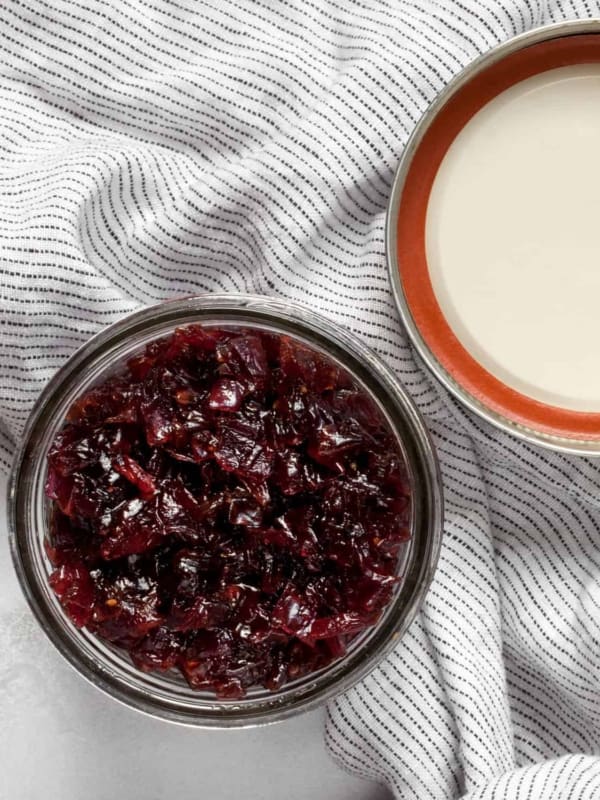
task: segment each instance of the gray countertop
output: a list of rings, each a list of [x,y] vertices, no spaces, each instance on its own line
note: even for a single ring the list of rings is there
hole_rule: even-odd
[[[5,532],[0,538],[0,736],[0,797],[27,800],[44,795],[49,800],[105,800],[121,797],[139,800],[196,800],[201,797],[219,800],[269,800],[285,796],[287,800],[381,800],[389,796],[383,788],[347,775],[329,759],[323,743],[322,712],[313,712],[286,722],[262,728],[237,731],[199,731],[154,720],[118,704],[89,685],[66,664],[41,634],[27,608],[12,570],[6,534],[5,479],[0,480],[0,519]]]

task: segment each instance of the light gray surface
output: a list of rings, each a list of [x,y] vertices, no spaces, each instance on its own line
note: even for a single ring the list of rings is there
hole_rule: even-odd
[[[321,711],[269,727],[244,731],[198,731],[150,719],[107,698],[72,671],[36,628],[13,574],[7,542],[5,516],[5,480],[0,480],[0,518],[4,532],[0,539],[0,618],[9,621],[10,632],[0,631],[3,652],[0,657],[0,797],[22,800],[43,796],[51,800],[104,800],[121,796],[135,800],[191,800],[208,797],[217,800],[276,800],[283,796],[288,800],[383,800],[388,793],[376,784],[364,782],[344,773],[329,759],[323,744]],[[11,698],[19,697],[17,709]],[[52,681],[44,679],[51,671]]]

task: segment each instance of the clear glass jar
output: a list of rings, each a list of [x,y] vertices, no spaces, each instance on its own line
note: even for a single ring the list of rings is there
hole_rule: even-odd
[[[277,721],[313,708],[359,681],[391,650],[413,620],[431,580],[438,557],[442,525],[442,492],[437,458],[420,414],[400,383],[375,354],[344,329],[298,305],[262,297],[235,295],[201,295],[141,309],[99,333],[78,350],[52,379],[37,402],[29,420],[14,464],[9,489],[9,525],[13,560],[24,593],[42,629],[70,664],[94,685],[125,704],[157,717],[194,726],[240,727]],[[407,463],[412,487],[411,538],[397,569],[402,576],[393,597],[377,624],[352,641],[345,656],[323,669],[289,683],[274,693],[262,688],[252,689],[243,700],[216,699],[211,693],[192,690],[178,675],[138,672],[124,652],[71,625],[47,582],[51,568],[43,546],[49,519],[50,503],[44,495],[47,451],[74,400],[152,340],[170,334],[176,327],[195,322],[208,325],[253,327],[294,337],[321,351],[343,366],[377,403],[397,437]]]

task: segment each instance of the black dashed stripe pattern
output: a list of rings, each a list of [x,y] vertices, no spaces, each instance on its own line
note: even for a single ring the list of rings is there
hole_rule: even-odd
[[[491,800],[600,797],[600,746],[600,462],[542,452],[494,430],[464,410],[431,380],[413,354],[395,310],[386,275],[383,227],[393,173],[411,130],[433,97],[469,61],[503,39],[544,23],[600,14],[597,0],[136,0],[6,0],[0,20],[0,464],[6,470],[38,392],[74,349],[98,330],[144,304],[195,292],[236,291],[272,294],[310,304],[362,337],[398,372],[427,419],[440,453],[447,503],[447,521],[439,569],[421,614],[394,653],[366,680],[328,708],[326,737],[331,753],[345,768],[389,785],[399,798]]]

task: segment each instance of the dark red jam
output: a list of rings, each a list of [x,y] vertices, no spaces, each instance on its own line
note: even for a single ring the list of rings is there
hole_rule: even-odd
[[[191,325],[149,345],[120,372],[75,401],[48,454],[47,496],[54,502],[46,548],[54,569],[49,582],[73,623],[128,651],[135,665],[143,671],[179,669],[193,688],[213,690],[219,697],[242,697],[248,688],[263,685],[272,691],[343,656],[351,639],[377,621],[395,586],[399,555],[409,537],[410,492],[405,463],[379,409],[336,363],[292,338],[248,329],[220,329]]]

